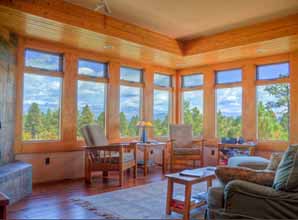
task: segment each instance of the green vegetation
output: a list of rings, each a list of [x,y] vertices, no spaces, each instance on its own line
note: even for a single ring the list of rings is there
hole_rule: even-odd
[[[197,107],[190,108],[190,102],[188,101],[184,101],[184,105],[183,110],[184,110],[183,115],[184,123],[187,124],[191,124],[193,129],[193,134],[194,136],[198,136],[202,135],[203,129],[203,115]]]
[[[126,118],[125,113],[121,112],[120,113],[120,132],[121,136],[126,137],[135,137],[139,136],[139,128],[136,127],[137,122],[139,121],[139,117],[137,116],[136,115],[131,117],[130,121]]]
[[[221,111],[218,111],[217,114],[217,133],[218,137],[229,137],[231,138],[240,137],[242,133],[241,128],[241,117],[238,117],[224,116]]]
[[[164,137],[168,136],[169,128],[169,124],[168,115],[167,115],[162,119],[155,119],[153,123],[154,125],[154,136],[157,137]]]

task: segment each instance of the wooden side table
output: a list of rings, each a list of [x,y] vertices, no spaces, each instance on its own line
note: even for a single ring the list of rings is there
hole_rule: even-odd
[[[147,176],[148,172],[148,168],[149,164],[148,165],[149,157],[149,153],[153,150],[160,150],[162,153],[162,168],[163,174],[165,174],[167,169],[167,164],[168,164],[167,160],[168,156],[168,142],[156,142],[142,143],[138,142],[137,145],[137,149],[143,152],[143,156],[144,162],[143,166],[144,170],[144,176]]]
[[[199,177],[183,176],[179,173],[169,174],[165,176],[169,179],[168,180],[167,199],[166,204],[166,214],[170,215],[172,211],[182,214],[184,220],[190,220],[190,210],[197,208],[206,204],[206,197],[207,191],[201,195],[199,200],[193,199],[191,195],[192,187],[195,184],[206,181],[207,183],[207,188],[212,187],[212,180],[216,178],[214,171],[215,167],[206,167],[204,168],[195,169],[199,171],[199,172],[203,171],[204,172],[203,176]],[[173,194],[174,184],[181,184],[185,186],[185,190],[184,201],[180,200],[181,199],[174,198]],[[177,206],[177,204],[181,204],[181,206]]]

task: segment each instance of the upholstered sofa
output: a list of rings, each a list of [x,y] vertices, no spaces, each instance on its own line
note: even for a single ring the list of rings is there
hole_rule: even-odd
[[[249,174],[247,181],[243,180],[243,176],[240,171],[235,174],[236,178],[231,180],[232,176],[229,167],[218,168],[216,172],[222,184],[220,187],[213,187],[209,189],[208,198],[208,207],[206,213],[206,218],[209,219],[298,219],[298,148],[296,145],[293,149],[289,148],[284,155],[276,171],[260,170],[254,170],[247,168],[240,168]],[[224,169],[228,170],[225,179],[219,177],[224,171]]]

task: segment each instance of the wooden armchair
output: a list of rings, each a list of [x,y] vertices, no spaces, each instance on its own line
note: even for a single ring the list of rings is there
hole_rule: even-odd
[[[0,192],[0,219],[7,220],[8,218],[7,212],[9,203],[9,198],[4,194]]]
[[[103,177],[107,177],[109,171],[119,171],[119,180],[120,186],[122,186],[124,177],[124,172],[132,167],[134,171],[133,175],[135,179],[137,175],[136,148],[136,144],[109,144],[106,138],[102,129],[97,125],[87,125],[81,129],[84,138],[87,145],[85,149],[85,180],[87,183],[91,183],[92,171],[103,171]]]
[[[192,131],[192,126],[190,125],[183,125],[185,124],[176,125],[172,124],[171,126],[170,124],[170,139],[171,144],[170,153],[171,157],[170,168],[172,171],[175,160],[182,160],[191,161],[193,162],[192,165],[194,169],[196,165],[196,161],[199,161],[199,166],[202,167],[203,165],[203,154],[204,140],[193,140]]]

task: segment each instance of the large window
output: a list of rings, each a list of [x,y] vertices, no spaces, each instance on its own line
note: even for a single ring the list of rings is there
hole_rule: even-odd
[[[142,70],[125,67],[121,67],[120,72],[120,78],[121,82],[120,89],[120,137],[135,137],[139,135],[139,130],[136,126],[138,121],[141,120],[142,88]]]
[[[171,103],[172,91],[172,81],[171,76],[163,74],[158,73],[154,73],[154,86],[153,107],[154,136],[159,137],[168,136],[169,129],[169,125],[171,114],[170,107]]]
[[[216,118],[217,136],[221,138],[223,137],[236,138],[242,136],[242,88],[240,84],[242,79],[242,73],[241,69],[230,70],[220,71],[216,72],[216,81],[217,85],[216,94]],[[233,83],[233,86],[229,85],[229,84]]]
[[[60,140],[60,118],[62,87],[62,78],[63,76],[61,66],[62,59],[61,55],[27,49],[25,52],[25,68],[23,92],[23,133],[22,137],[23,141],[35,141],[56,140]]]
[[[106,64],[93,61],[79,60],[78,71],[79,79],[77,83],[77,126],[77,135],[80,139],[82,137],[81,130],[82,127],[89,124],[97,124],[105,130],[105,108],[106,86],[104,77],[107,75],[106,70],[107,69]],[[83,75],[86,77],[81,77]]]
[[[182,110],[181,114],[183,123],[192,125],[193,133],[194,136],[201,136],[203,133],[203,82],[203,74],[200,74],[196,73],[194,74],[186,75],[182,76],[181,84],[182,94]]]
[[[289,66],[287,62],[282,64],[266,65],[257,67],[257,78],[262,80],[266,79],[270,79],[272,83],[268,83],[268,81],[259,81],[257,88],[258,127],[258,140],[273,140],[288,141],[289,135],[289,114],[290,92],[289,84],[282,79],[289,76]],[[279,80],[283,80],[282,82]]]

